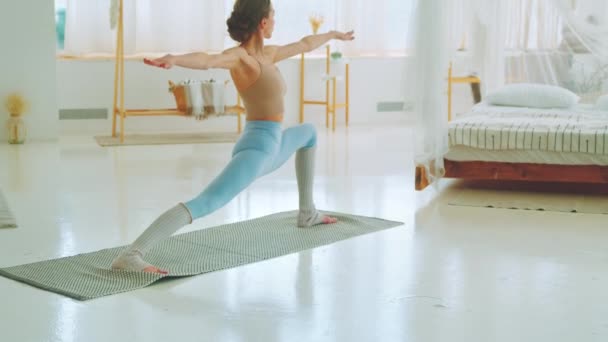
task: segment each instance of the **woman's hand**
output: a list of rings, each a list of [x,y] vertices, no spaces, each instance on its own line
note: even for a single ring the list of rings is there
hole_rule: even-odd
[[[334,31],[334,39],[345,41],[350,41],[354,40],[354,32],[352,29],[351,31],[344,33],[345,32]]]
[[[168,69],[172,68],[175,64],[175,56],[168,54],[164,56],[163,57],[151,60],[151,59],[144,58],[144,63],[149,65],[158,67],[166,69]]]

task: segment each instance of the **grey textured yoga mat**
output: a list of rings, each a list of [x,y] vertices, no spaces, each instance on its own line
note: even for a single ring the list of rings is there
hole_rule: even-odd
[[[7,268],[0,268],[0,275],[49,291],[80,300],[87,300],[142,288],[154,283],[162,278],[188,276],[220,270],[281,256],[333,243],[345,239],[402,225],[402,223],[374,218],[337,213],[325,212],[340,219],[337,224],[304,228],[296,227],[297,211],[280,213],[245,221],[210,228],[174,236],[162,243],[145,256],[148,262],[170,271],[169,276],[138,272],[122,271],[113,271],[109,269],[112,260],[125,246],[90,253]]]
[[[17,226],[15,219],[12,212],[9,207],[5,198],[1,190],[0,191],[0,228],[16,228]]]

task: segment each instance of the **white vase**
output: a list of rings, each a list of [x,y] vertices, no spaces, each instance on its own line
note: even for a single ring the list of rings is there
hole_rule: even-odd
[[[7,121],[6,126],[8,134],[8,140],[9,144],[22,144],[25,142],[27,131],[25,124],[20,115],[11,114]]]

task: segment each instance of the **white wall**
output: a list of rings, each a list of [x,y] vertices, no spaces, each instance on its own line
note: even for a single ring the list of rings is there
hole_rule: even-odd
[[[355,58],[351,60],[351,109],[350,122],[355,125],[360,124],[387,124],[411,121],[410,113],[396,112],[377,112],[377,103],[386,101],[391,102],[403,101],[403,75],[404,57],[399,58]],[[96,108],[111,108],[113,99],[114,61],[82,61],[58,60],[57,64],[58,76],[58,104],[61,109]],[[175,82],[186,79],[205,79],[214,78],[220,80],[229,79],[229,73],[221,70],[197,71],[178,68],[167,70],[149,67],[138,61],[126,61],[126,103],[128,108],[168,108],[175,107],[173,97],[168,91],[168,79]],[[212,119],[201,121],[180,117],[132,117],[126,119],[126,132],[203,131],[227,131],[236,130],[236,121],[234,117]],[[279,62],[279,67],[287,83],[288,91],[286,98],[286,126],[298,123],[299,107],[299,58]],[[111,118],[107,120],[61,120],[61,130],[63,134],[108,134],[111,130]],[[325,95],[324,84],[319,80],[325,65],[324,59],[310,59],[306,65],[306,99],[323,100]],[[454,113],[462,112],[470,108],[472,101],[469,85],[461,85],[454,88]],[[306,106],[305,121],[314,123],[321,127],[325,124],[325,112],[321,106]],[[236,98],[234,88],[231,84],[228,88],[230,102],[234,103]],[[338,110],[338,126],[343,126],[344,118],[343,110]],[[466,73],[466,63],[456,63],[456,69]],[[339,85],[338,91],[341,95],[344,87]],[[446,101],[445,97],[437,101]],[[344,98],[338,97],[339,103]]]
[[[350,119],[352,124],[371,123],[388,123],[407,120],[406,114],[391,112],[376,112],[376,106],[378,101],[402,101],[403,97],[402,91],[403,58],[359,58],[351,60],[351,112]],[[91,108],[111,108],[113,99],[114,61],[77,61],[61,60],[57,62],[58,78],[58,101],[60,109]],[[168,80],[178,81],[190,78],[195,79],[203,79],[214,78],[224,80],[229,78],[229,74],[221,70],[203,71],[196,71],[179,68],[166,70],[149,67],[138,61],[126,61],[126,98],[127,108],[168,108],[176,106],[172,96],[168,91]],[[201,122],[179,117],[140,117],[126,119],[126,132],[149,131],[235,130],[237,120],[233,118],[212,119]],[[297,124],[299,109],[299,58],[282,61],[279,66],[288,86],[288,92],[286,96],[286,125]],[[306,65],[306,94],[308,99],[325,99],[324,84],[319,80],[325,64],[324,59],[310,59]],[[69,134],[86,131],[93,133],[110,132],[111,120],[65,120],[61,122],[62,132]],[[306,121],[324,125],[325,120],[324,109],[314,106],[306,106]],[[229,91],[231,103],[235,101],[234,87],[230,84]],[[344,120],[343,111],[338,111],[338,125],[342,125]],[[343,94],[343,84],[338,86],[338,93]],[[344,99],[340,96],[338,102]]]
[[[54,21],[54,1],[24,0],[17,1],[2,1],[2,9],[0,13],[0,40],[2,47],[0,58],[0,97],[2,105],[7,94],[15,91],[23,93],[31,105],[30,110],[25,118],[28,129],[28,136],[30,140],[49,139],[55,139],[58,135],[58,120],[56,96],[55,26]],[[8,118],[3,106],[0,110],[0,127],[4,128],[4,121]],[[0,143],[6,142],[7,133],[5,129],[0,129]]]

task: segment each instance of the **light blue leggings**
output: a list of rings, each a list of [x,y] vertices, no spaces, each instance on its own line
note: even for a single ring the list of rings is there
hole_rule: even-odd
[[[281,124],[273,121],[247,121],[246,125],[241,137],[234,147],[231,160],[225,168],[208,186],[200,195],[184,204],[189,211],[193,220],[200,218],[211,213],[225,205],[255,180],[277,169],[285,163],[298,149],[315,147],[316,143],[316,130],[312,124],[304,124],[289,128],[281,132]]]

